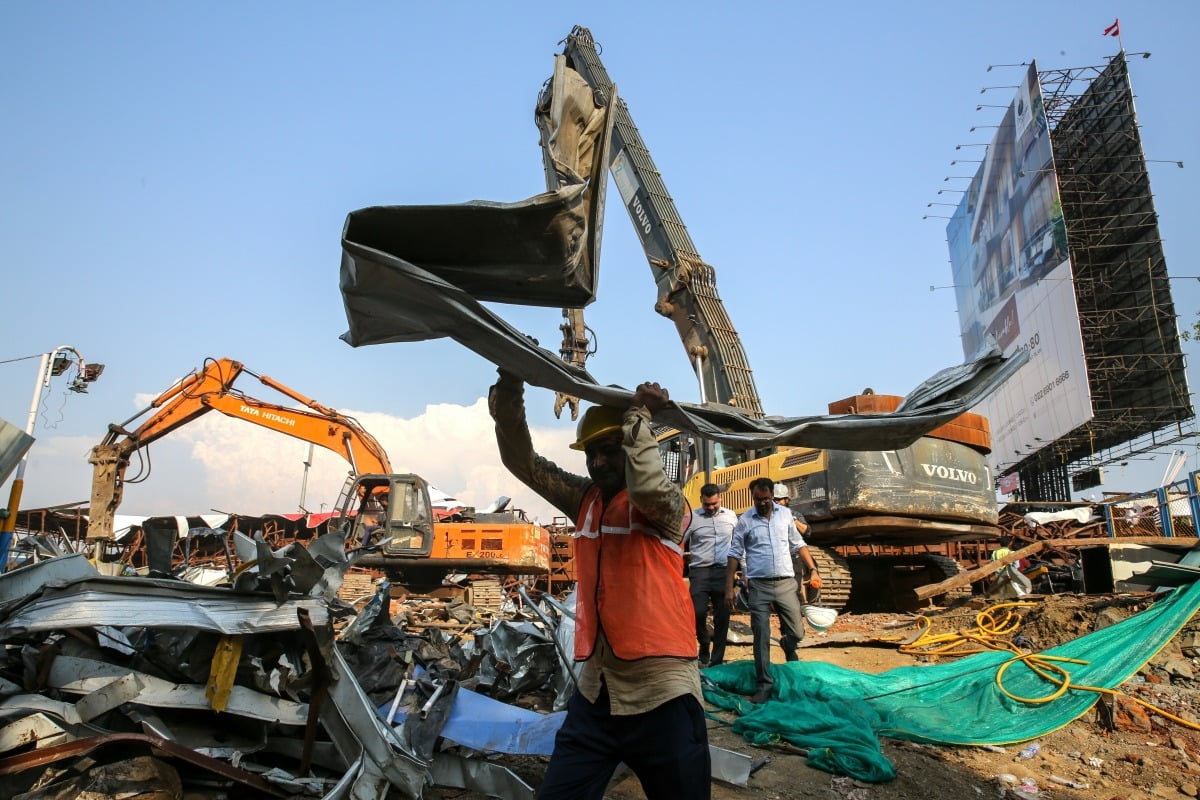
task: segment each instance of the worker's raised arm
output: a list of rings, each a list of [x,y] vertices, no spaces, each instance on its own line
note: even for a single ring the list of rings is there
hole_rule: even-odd
[[[643,383],[636,390],[629,408],[623,414],[623,446],[626,456],[626,483],[631,503],[651,522],[659,535],[676,543],[682,542],[686,520],[690,515],[690,509],[682,492],[670,481],[665,472],[657,442],[652,432],[651,417],[669,401],[668,393],[656,383]]]
[[[489,411],[495,423],[496,438],[502,463],[515,476],[570,519],[574,519],[579,511],[583,496],[591,480],[564,470],[534,451],[527,423],[523,399],[524,382],[500,368],[498,381],[490,388],[488,398]]]

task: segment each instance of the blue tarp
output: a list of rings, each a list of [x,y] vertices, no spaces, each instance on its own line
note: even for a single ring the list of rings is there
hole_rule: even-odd
[[[458,744],[478,750],[511,754],[548,755],[552,753],[555,735],[565,719],[566,711],[544,714],[503,703],[467,689],[458,688],[451,709],[440,735]],[[386,719],[391,706],[389,702],[380,706],[378,712]],[[393,721],[398,725],[403,723],[406,715],[400,710]]]

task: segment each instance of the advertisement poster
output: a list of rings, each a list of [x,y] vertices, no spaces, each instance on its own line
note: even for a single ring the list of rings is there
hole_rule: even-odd
[[[1030,66],[947,230],[965,359],[973,357],[990,336],[1008,355],[1021,348],[1029,351],[1029,363],[974,410],[989,418],[993,444],[990,467],[998,478],[1011,471],[1017,462],[1090,420],[1093,416],[1065,227],[1054,168],[1050,137],[1035,65]]]

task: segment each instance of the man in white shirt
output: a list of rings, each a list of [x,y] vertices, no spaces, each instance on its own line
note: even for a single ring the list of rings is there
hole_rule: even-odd
[[[722,664],[728,632],[730,609],[725,599],[727,562],[730,543],[737,516],[733,511],[722,506],[721,486],[709,483],[700,488],[701,508],[695,511],[684,538],[684,545],[687,549],[689,588],[695,612],[696,634],[699,645],[698,659],[701,667]],[[710,639],[707,626],[708,607],[711,602],[713,610],[713,633],[710,652]]]
[[[757,478],[749,484],[754,507],[741,514],[735,526],[728,555],[726,588],[727,602],[731,608],[736,597],[733,578],[740,562],[747,582],[758,690],[750,700],[760,704],[770,698],[774,684],[770,671],[770,616],[773,606],[779,615],[781,634],[780,644],[788,661],[797,660],[796,647],[804,634],[802,617],[792,557],[797,554],[810,571],[809,584],[819,589],[821,580],[814,562],[788,508],[774,502],[774,482],[768,478]]]

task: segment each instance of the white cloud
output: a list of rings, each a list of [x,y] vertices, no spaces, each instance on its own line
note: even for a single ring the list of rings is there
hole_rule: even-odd
[[[210,413],[151,444],[131,464],[127,477],[138,475],[148,457],[150,472],[145,481],[127,485],[120,514],[200,514],[212,509],[249,514],[295,512],[299,507],[302,490],[308,511],[332,510],[349,472],[349,465],[340,456],[317,446],[305,480],[305,465],[310,445],[304,441],[215,413]],[[505,494],[532,517],[546,523],[561,514],[517,480],[501,465],[484,397],[469,406],[431,403],[419,417],[404,418],[377,412],[344,411],[378,439],[388,453],[395,473],[416,473],[466,505],[482,507]],[[31,452],[24,509],[84,500],[90,496],[91,468],[85,457],[95,443],[81,437],[40,439]],[[568,447],[573,438],[573,425],[531,430],[538,452],[572,471],[583,472],[582,456]]]

